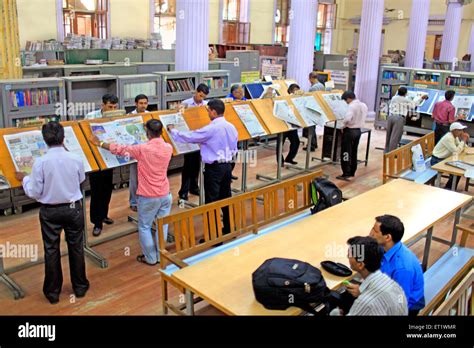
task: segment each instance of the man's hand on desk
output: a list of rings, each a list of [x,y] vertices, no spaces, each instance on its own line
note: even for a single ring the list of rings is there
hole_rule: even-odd
[[[175,128],[174,125],[171,124],[167,126],[167,129],[170,133],[172,129],[173,130]]]
[[[359,297],[360,293],[359,285],[354,284],[350,283],[351,284],[346,285],[347,290],[350,294],[356,298]]]
[[[25,176],[26,178],[27,174],[28,173],[23,172],[15,172],[15,176],[18,181],[22,182]]]

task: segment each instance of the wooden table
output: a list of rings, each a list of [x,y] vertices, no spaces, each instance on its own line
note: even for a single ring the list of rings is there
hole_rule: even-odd
[[[230,315],[297,315],[301,313],[300,309],[291,307],[286,310],[268,310],[255,300],[252,285],[252,274],[265,260],[275,257],[298,259],[319,267],[321,261],[331,260],[348,265],[346,241],[351,237],[359,235],[368,235],[377,215],[392,214],[400,217],[405,226],[404,244],[410,245],[425,237],[426,241],[423,262],[427,263],[434,224],[451,214],[458,211],[472,200],[470,196],[403,180],[395,180],[391,182],[336,206],[251,240],[239,246],[208,258],[198,263],[179,270],[172,274],[173,279],[187,290],[187,299],[192,298],[192,293],[195,293],[223,312]],[[324,277],[329,288],[336,289],[345,278],[333,276],[322,270]],[[193,302],[187,300],[187,314],[193,314]]]
[[[457,180],[464,175],[465,171],[462,169],[452,166],[445,164],[448,162],[457,160],[462,161],[474,165],[474,153],[473,149],[465,149],[462,153],[457,156],[456,160],[454,156],[449,157],[441,162],[440,162],[433,166],[431,168],[438,172],[437,177],[435,182],[435,186],[440,187],[441,179],[442,174],[447,174],[452,175],[457,177],[455,181],[454,179],[451,188],[454,192],[456,189],[456,184]]]

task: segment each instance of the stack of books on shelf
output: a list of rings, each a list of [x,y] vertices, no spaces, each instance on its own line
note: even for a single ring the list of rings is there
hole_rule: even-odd
[[[140,94],[144,94],[148,96],[153,96],[157,95],[157,82],[145,82],[141,83],[129,83],[124,85],[124,97],[128,99],[133,98]]]
[[[9,92],[9,102],[11,108],[16,108],[30,106],[34,106],[54,104],[59,102],[59,89],[33,89],[17,90],[13,90]]]
[[[187,78],[183,79],[167,80],[167,92],[185,92],[192,91],[195,89],[194,85],[193,78]]]
[[[436,74],[416,74],[415,79],[415,80],[429,82],[439,82],[440,78],[440,75]]]
[[[449,86],[453,86],[464,87],[468,88],[472,87],[472,79],[470,78],[465,78],[449,76],[446,80],[446,84]]]
[[[384,71],[383,74],[383,79],[386,80],[394,80],[405,81],[406,79],[406,73],[404,72],[388,71]]]
[[[203,83],[207,85],[210,89],[219,89],[226,88],[227,86],[227,79],[218,77],[217,78],[209,77],[208,77],[203,79]]]
[[[25,50],[28,51],[60,51],[64,48],[61,42],[54,40],[48,40],[46,41],[27,41],[25,46]]]

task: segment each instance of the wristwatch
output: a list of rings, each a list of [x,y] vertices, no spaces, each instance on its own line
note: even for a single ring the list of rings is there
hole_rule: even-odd
[[[101,141],[99,145],[102,149],[104,142],[104,141]]]

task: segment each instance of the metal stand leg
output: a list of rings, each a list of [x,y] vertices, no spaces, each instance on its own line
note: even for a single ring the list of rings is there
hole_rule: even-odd
[[[371,132],[370,129],[368,133],[367,146],[366,151],[365,164],[366,168],[368,165],[369,154],[370,146],[371,136]]]
[[[200,188],[199,204],[200,206],[205,204],[205,196],[204,179],[204,175],[205,167],[204,162],[201,161],[200,166],[199,184]]]
[[[264,175],[259,174],[255,177],[259,180],[268,181],[269,183],[273,183],[280,182],[281,180],[281,171],[282,161],[281,156],[282,158],[283,138],[283,133],[279,133],[277,141],[282,145],[278,147],[277,160],[277,174],[276,178]]]
[[[442,176],[440,172],[438,172],[437,175],[435,182],[435,186],[439,188],[441,184],[441,176]]]
[[[247,183],[248,163],[248,140],[244,141],[243,140],[242,147],[243,158],[242,161],[242,170],[241,187],[241,191],[246,193],[247,189]]]
[[[426,271],[427,269],[429,256],[432,238],[433,231],[433,227],[432,227],[428,229],[426,237],[425,246],[422,263],[422,267],[423,271]]]
[[[186,305],[186,314],[192,316],[194,316],[194,305],[193,294],[190,290],[186,289],[185,293]]]
[[[337,158],[335,153],[336,149],[336,145],[337,127],[337,121],[338,120],[334,121],[334,128],[332,144],[331,157],[331,161],[334,162],[336,161],[333,159]]]
[[[462,209],[458,209],[455,214],[454,224],[453,229],[452,237],[450,245],[451,247],[456,243],[457,237],[457,227],[456,227],[459,223],[461,215]]]
[[[25,295],[24,291],[22,290],[20,286],[13,281],[5,272],[4,268],[3,257],[0,257],[0,278],[13,295],[14,299],[17,300],[23,298]]]
[[[108,263],[106,259],[102,256],[96,252],[89,246],[88,239],[87,217],[86,206],[86,198],[85,191],[86,190],[82,189],[82,193],[83,197],[82,202],[83,207],[84,227],[84,249],[85,255],[89,257],[93,261],[97,263],[101,268],[106,268],[108,267]]]

